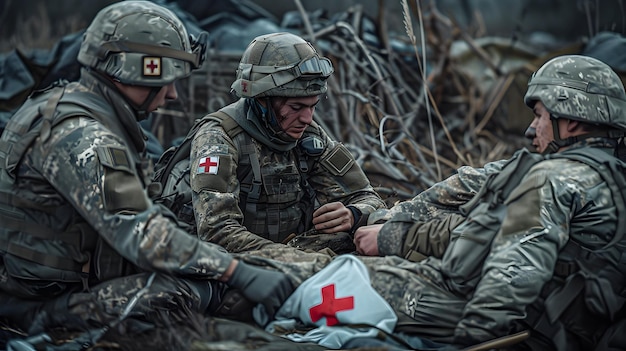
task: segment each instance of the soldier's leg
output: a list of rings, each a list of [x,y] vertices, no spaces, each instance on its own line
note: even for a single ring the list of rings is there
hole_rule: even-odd
[[[13,325],[32,334],[41,332],[48,328],[60,326],[72,330],[82,330],[115,325],[121,333],[145,331],[159,325],[168,325],[185,317],[190,311],[203,313],[207,310],[219,304],[220,295],[223,291],[220,283],[213,281],[198,281],[178,279],[167,275],[143,273],[110,280],[91,287],[88,292],[77,292],[65,294],[50,300],[37,302],[13,298],[11,302],[16,307],[5,315]]]
[[[120,323],[121,328],[138,329],[151,328],[155,325],[166,325],[186,317],[188,311],[199,312],[204,312],[211,303],[219,299],[218,293],[220,283],[212,281],[196,281],[176,278],[168,275],[143,273],[135,275],[114,279],[92,287],[89,292],[72,294],[68,300],[68,312],[72,315],[78,316],[91,325],[110,325],[121,318],[125,319]]]
[[[448,343],[452,342],[454,331],[458,322],[462,317],[462,313],[467,301],[454,295],[448,291],[442,281],[434,274],[427,274],[419,263],[412,262],[393,256],[386,257],[360,257],[370,271],[370,278],[372,286],[394,309],[398,313],[399,319],[396,331],[420,336],[437,342]]]

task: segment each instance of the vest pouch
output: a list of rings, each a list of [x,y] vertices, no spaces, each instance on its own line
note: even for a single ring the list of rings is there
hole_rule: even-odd
[[[167,194],[167,196],[160,199],[156,202],[161,202],[171,209],[175,214],[179,215],[181,210],[185,207],[186,204],[191,203],[192,199],[191,197],[192,191],[190,184],[189,173],[189,160],[183,160],[175,165],[165,181],[162,194]]]
[[[0,273],[0,277],[6,277],[6,281],[2,282],[2,290],[21,298],[34,299],[39,299],[43,298],[48,299],[57,296],[74,287],[78,287],[82,286],[81,279],[81,275],[78,273],[52,268],[9,254],[5,254],[3,258],[4,265],[1,269],[5,271]]]
[[[581,267],[581,272],[585,277],[585,288],[584,290],[585,304],[590,311],[600,316],[604,316],[613,319],[616,313],[624,307],[626,301],[626,297],[623,290],[624,282],[624,273],[619,272],[611,264],[605,264],[604,266],[594,265],[588,268],[584,266],[589,262],[583,261],[579,263]]]
[[[103,240],[99,239],[96,245],[96,249],[94,254],[92,266],[94,270],[94,275],[99,282],[105,281],[122,276],[125,272],[125,268],[126,266],[124,258],[120,255]]]
[[[276,242],[281,242],[292,233],[297,233],[302,228],[301,224],[305,214],[305,210],[300,202],[303,196],[303,192],[300,186],[300,175],[294,169],[288,172],[279,170],[274,170],[273,174],[267,175],[271,171],[263,168],[263,182],[262,186],[264,191],[258,204],[256,204],[254,214],[246,210],[245,217],[245,224],[248,229],[256,233],[265,233],[264,237]]]
[[[279,173],[270,175],[264,174],[263,177],[263,184],[266,196],[267,196],[267,203],[274,204],[287,204],[297,202],[301,196],[300,175],[296,172],[283,173],[277,172]]]
[[[472,290],[473,286],[472,282],[480,276],[483,261],[489,253],[493,239],[498,231],[504,211],[504,206],[499,206],[489,209],[490,203],[480,203],[470,214],[467,220],[457,226],[451,233],[451,240],[449,246],[445,252],[442,261],[442,269],[449,273],[450,285],[454,286],[453,290],[463,294],[467,294]]]
[[[257,210],[254,214],[246,213],[244,220],[244,226],[249,230],[257,234],[274,242],[281,243],[293,234],[300,233],[303,226],[301,224],[304,213],[298,204],[285,207],[280,206],[275,204],[271,205],[267,205],[263,204],[258,206]]]

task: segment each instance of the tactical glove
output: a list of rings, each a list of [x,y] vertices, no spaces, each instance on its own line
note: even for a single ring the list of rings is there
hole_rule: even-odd
[[[294,288],[287,275],[281,272],[269,270],[249,265],[239,261],[232,275],[228,281],[229,286],[240,289],[245,297],[254,302],[262,304],[265,308],[266,313],[272,318],[283,303],[291,294]]]

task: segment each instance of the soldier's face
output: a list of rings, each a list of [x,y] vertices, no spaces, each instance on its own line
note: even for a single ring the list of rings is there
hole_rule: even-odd
[[[312,122],[315,108],[319,101],[319,96],[313,96],[311,97],[299,97],[287,98],[284,103],[278,106],[275,106],[275,112],[283,131],[294,139],[300,139],[305,130]]]
[[[552,122],[550,118],[550,114],[542,103],[543,102],[537,101],[534,106],[533,110],[534,118],[527,130],[525,134],[526,137],[532,140],[532,144],[538,153],[542,153],[547,149],[550,142],[554,140],[554,135]]]
[[[150,112],[154,111],[160,107],[164,107],[168,100],[173,100],[177,99],[177,92],[174,81],[166,86],[161,87],[148,107],[147,111]],[[125,95],[138,106],[142,105],[148,97],[152,88],[146,87],[125,85],[116,82],[116,84],[120,90]]]

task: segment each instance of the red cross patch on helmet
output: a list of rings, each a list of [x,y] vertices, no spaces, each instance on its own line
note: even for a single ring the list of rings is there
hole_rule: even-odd
[[[161,58],[159,57],[155,57],[145,56],[147,57],[143,57],[143,75],[146,76],[153,76],[157,77],[161,76]]]

